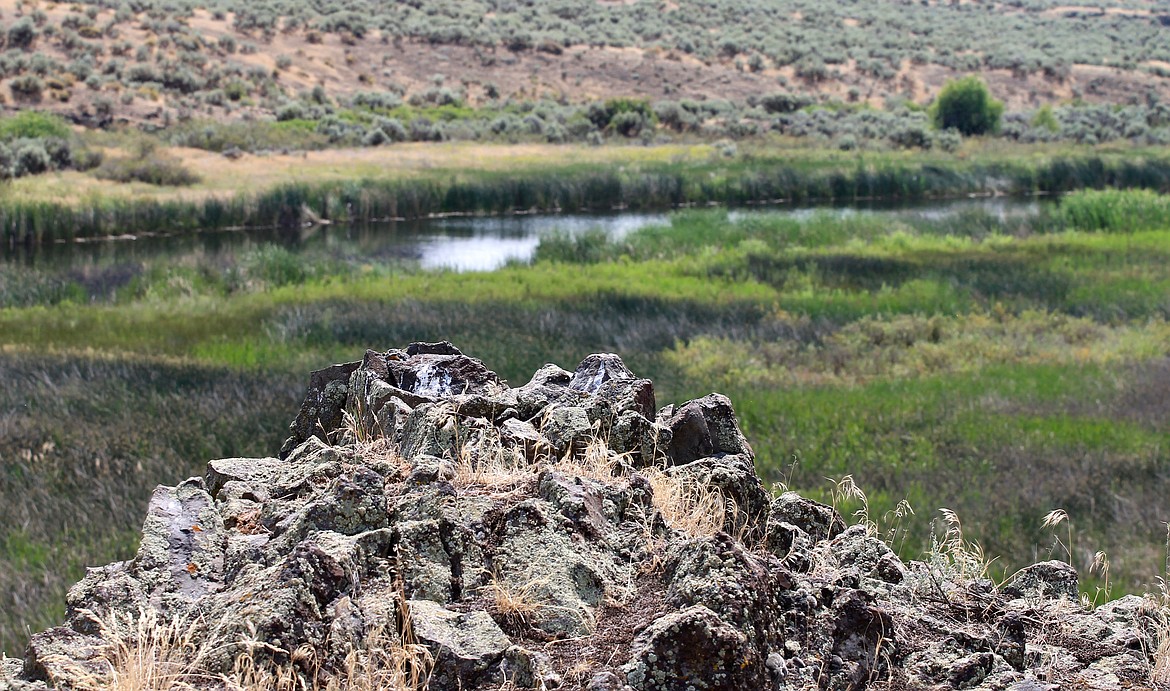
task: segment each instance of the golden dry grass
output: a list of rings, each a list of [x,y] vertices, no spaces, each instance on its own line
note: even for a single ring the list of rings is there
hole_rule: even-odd
[[[717,488],[697,481],[685,475],[672,475],[658,468],[650,468],[643,471],[653,489],[653,505],[662,515],[667,524],[674,529],[692,537],[710,537],[722,530],[725,523],[725,517],[730,503]]]
[[[232,161],[217,153],[197,149],[177,147],[167,149],[183,166],[200,177],[200,182],[187,188],[158,187],[142,183],[120,183],[97,179],[90,174],[76,171],[61,171],[13,180],[6,196],[12,200],[45,201],[93,206],[98,199],[200,200],[212,197],[229,198],[238,194],[260,193],[284,183],[336,181],[362,179],[393,180],[423,177],[460,178],[477,173],[514,173],[542,169],[555,165],[622,166],[709,159],[713,150],[709,145],[671,145],[651,147],[591,147],[583,145],[531,144],[488,144],[468,142],[404,143],[391,147],[340,149],[292,153],[246,154]],[[120,155],[118,147],[101,147],[109,157]]]
[[[429,650],[415,640],[410,627],[409,611],[402,600],[403,634],[397,635],[382,626],[367,631],[360,648],[350,648],[338,670],[323,670],[315,650],[307,644],[289,651],[253,637],[234,642],[222,634],[224,627],[210,626],[200,618],[162,617],[154,610],[146,610],[134,616],[118,612],[93,616],[106,647],[99,662],[105,669],[100,671],[58,657],[52,660],[68,676],[70,687],[82,691],[170,691],[216,687],[236,691],[422,691],[428,687],[433,658]],[[228,674],[211,671],[213,658],[226,648],[242,648]]]

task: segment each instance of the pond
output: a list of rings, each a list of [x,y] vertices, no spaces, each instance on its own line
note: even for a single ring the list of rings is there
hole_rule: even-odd
[[[605,214],[517,215],[487,217],[452,217],[361,225],[323,225],[292,232],[267,230],[237,231],[214,231],[59,243],[31,249],[20,248],[0,253],[0,264],[15,263],[45,271],[104,270],[141,263],[201,261],[231,258],[273,245],[291,250],[351,261],[356,258],[378,263],[401,262],[429,270],[492,271],[512,262],[530,261],[541,238],[554,233],[578,234],[599,230],[616,239],[649,225],[668,223],[668,213],[616,213]],[[821,212],[844,216],[863,212],[901,216],[909,215],[938,220],[973,210],[999,216],[1036,214],[1041,201],[1000,197],[913,203],[807,207],[760,207],[730,211],[732,222],[756,214],[784,214],[803,219]]]

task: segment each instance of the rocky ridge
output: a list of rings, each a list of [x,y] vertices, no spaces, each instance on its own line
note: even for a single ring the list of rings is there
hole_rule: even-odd
[[[417,343],[311,373],[307,395],[278,458],[212,460],[204,476],[154,490],[134,559],[94,569],[68,593],[66,623],[34,636],[24,658],[0,664],[0,691],[50,688],[105,688],[135,676],[142,658],[169,683],[201,688],[587,689],[594,691],[713,689],[1150,689],[1165,614],[1151,600],[1130,595],[1091,610],[1080,603],[1076,570],[1060,561],[1035,564],[999,586],[981,576],[978,562],[955,534],[925,560],[903,563],[867,524],[848,526],[833,508],[788,492],[775,496],[763,486],[729,400],[717,394],[658,410],[652,383],[633,374],[615,354],[590,355],[572,372],[548,364],[517,389],[448,343]]]

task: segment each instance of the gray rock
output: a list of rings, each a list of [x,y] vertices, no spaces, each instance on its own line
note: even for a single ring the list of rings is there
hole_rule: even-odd
[[[23,680],[34,682],[45,682],[51,687],[66,686],[79,677],[100,680],[109,680],[110,669],[102,656],[106,643],[99,637],[78,632],[66,627],[56,627],[33,635],[28,646],[21,673]]]
[[[602,434],[611,449],[617,453],[631,455],[633,466],[642,467],[660,465],[670,444],[671,434],[669,429],[650,420],[634,410],[625,410],[615,417],[607,430],[602,430]]]
[[[726,534],[718,534],[714,537],[679,541],[669,549],[663,569],[667,588],[667,601],[681,609],[695,605],[702,605],[744,634],[752,647],[751,664],[763,665],[772,646],[781,644],[784,638],[783,631],[784,592],[792,584],[788,574],[756,554],[745,549]]]
[[[1026,567],[1015,574],[1002,586],[1001,591],[1009,597],[1046,599],[1057,598],[1067,598],[1075,600],[1079,599],[1079,579],[1075,568],[1065,562],[1050,560]]]
[[[900,583],[905,577],[906,572],[905,568],[886,543],[868,533],[864,526],[855,524],[829,541],[821,543],[816,550],[823,558],[836,560],[839,564],[856,569],[862,576],[889,583]]]
[[[542,637],[565,638],[587,635],[592,631],[598,607],[615,588],[615,584],[627,582],[632,576],[629,565],[620,564],[606,554],[605,543],[596,543],[580,532],[577,523],[559,513],[546,501],[530,499],[519,503],[504,514],[499,544],[492,562],[495,567],[493,592],[507,593],[509,600],[525,603],[525,611],[501,614],[514,619],[512,623]],[[581,518],[588,520],[588,508]]]
[[[214,624],[216,644],[200,666],[205,679],[227,672],[250,638],[257,664],[286,665],[291,651],[309,647],[322,675],[345,669],[347,656],[380,630],[391,644],[418,638],[437,658],[430,689],[589,688],[595,691],[787,688],[859,689],[876,680],[892,687],[1001,689],[1058,683],[1060,688],[1146,688],[1161,621],[1143,599],[1129,596],[1088,611],[1076,601],[1076,572],[1059,561],[1026,568],[1001,590],[935,562],[904,565],[886,545],[860,527],[848,528],[832,508],[788,492],[774,500],[763,487],[728,400],[716,394],[653,414],[653,387],[613,355],[591,355],[572,373],[549,364],[516,390],[449,343],[415,343],[403,350],[367,351],[363,361],[316,372],[288,443],[278,458],[213,460],[203,477],[155,490],[136,558],[91,570],[68,594],[66,625],[36,634],[20,665],[0,664],[0,691],[78,687],[78,675],[107,673],[96,611]],[[650,464],[716,489],[739,509],[714,536],[693,538],[666,525],[642,468]],[[492,482],[479,482],[462,471],[490,462]]]
[[[134,570],[143,575],[140,579],[154,597],[166,595],[195,601],[217,589],[223,577],[225,541],[223,521],[214,507],[212,498],[205,490],[203,480],[196,477],[174,488],[157,487],[151,499],[138,551],[133,564]]]
[[[283,445],[279,457],[285,458],[298,446],[310,437],[317,437],[328,443],[330,434],[339,428],[342,424],[350,377],[362,362],[351,362],[332,366],[311,372],[305,398],[295,419],[290,426],[291,435]]]
[[[529,461],[534,460],[539,452],[551,448],[551,444],[544,436],[540,434],[532,423],[514,418],[510,418],[503,421],[499,426],[501,443],[507,448],[515,450]]]
[[[416,407],[407,418],[402,428],[401,451],[404,458],[412,459],[420,455],[424,455],[441,457],[445,455],[451,457],[456,451],[458,432],[458,425],[452,410],[446,406],[428,403]]]
[[[586,687],[586,691],[623,691],[628,688],[622,679],[615,673],[607,670],[598,672],[591,677],[589,682]]]
[[[839,514],[830,506],[805,498],[794,492],[785,492],[771,504],[768,520],[769,525],[768,532],[772,532],[771,526],[786,523],[796,526],[805,532],[814,543],[835,537],[845,530],[845,525]]]
[[[544,408],[552,404],[565,405],[579,405],[588,398],[586,393],[569,387],[573,374],[553,364],[547,364],[536,372],[528,383],[512,391],[510,398],[514,403],[519,418],[533,423]]]
[[[778,557],[787,568],[799,572],[806,572],[812,568],[812,541],[807,532],[792,524],[784,521],[774,520],[771,515],[767,524],[763,545],[769,552]]]
[[[669,415],[660,415],[658,421],[672,432],[667,455],[674,464],[683,464],[706,457],[719,454],[742,454],[754,460],[754,453],[740,429],[730,399],[720,394],[710,394],[705,397],[687,402],[676,411],[663,411]]]
[[[619,356],[612,354],[590,354],[577,367],[568,385],[572,389],[589,394],[596,394],[606,384],[612,381],[622,381],[637,380],[636,375],[627,367]],[[653,414],[654,410],[652,405],[647,414]]]
[[[622,668],[629,686],[638,691],[672,691],[730,689],[760,689],[765,687],[770,675],[758,653],[753,650],[744,634],[726,623],[710,610],[700,604],[661,617],[636,636],[631,647],[631,660]]]
[[[737,454],[706,458],[669,468],[667,472],[673,476],[687,476],[700,485],[717,489],[725,500],[733,502],[735,511],[726,511],[724,531],[740,537],[748,544],[754,544],[764,537],[772,496],[763,486],[750,456]]]
[[[427,600],[408,600],[408,604],[414,636],[430,649],[435,659],[435,666],[430,682],[438,689],[454,689],[464,687],[473,687],[486,677],[489,670],[500,663],[505,653],[512,645],[511,641],[485,611],[466,613],[453,611]]]
[[[989,675],[993,669],[995,660],[993,654],[986,652],[972,654],[962,658],[953,664],[948,673],[948,682],[953,689],[970,689],[979,686]]]
[[[540,433],[548,442],[554,454],[561,456],[574,450],[580,452],[589,441],[597,435],[584,408],[573,406],[562,406],[556,405],[546,409],[539,426]]]

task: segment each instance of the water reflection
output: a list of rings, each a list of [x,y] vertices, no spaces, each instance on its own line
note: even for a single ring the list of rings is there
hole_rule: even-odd
[[[577,234],[599,230],[616,239],[648,225],[669,223],[667,213],[617,213],[570,215],[519,215],[495,217],[456,217],[381,224],[321,226],[300,231],[218,231],[58,244],[27,250],[20,248],[0,255],[0,264],[17,263],[41,269],[64,271],[110,270],[119,266],[163,261],[177,263],[232,262],[244,255],[272,246],[345,262],[414,263],[423,268],[462,271],[491,271],[513,261],[530,261],[541,238],[553,233]],[[1037,201],[996,198],[924,203],[800,208],[775,207],[729,211],[733,223],[762,213],[790,215],[802,219],[823,212],[844,217],[861,212],[901,214],[937,220],[964,213],[982,212],[1002,219],[1010,215],[1036,214],[1040,206]]]

